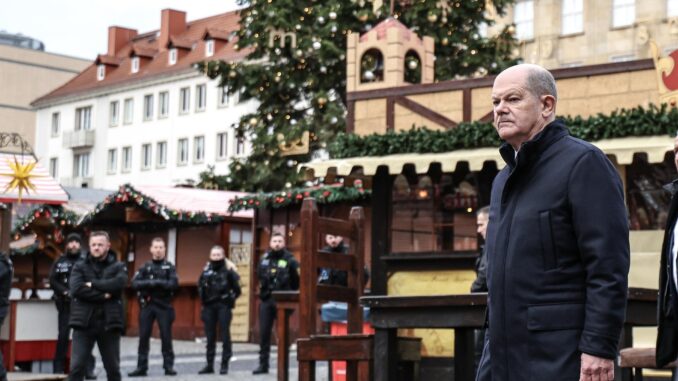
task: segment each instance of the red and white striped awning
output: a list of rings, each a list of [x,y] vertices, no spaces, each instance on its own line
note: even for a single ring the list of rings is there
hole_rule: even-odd
[[[68,202],[68,195],[59,184],[56,180],[52,178],[46,169],[38,162],[30,173],[30,182],[35,189],[22,190],[21,195],[21,202],[33,203],[56,204],[62,204]],[[10,190],[8,187],[12,181],[14,172],[10,165],[16,161],[23,166],[31,163],[35,163],[35,158],[31,155],[25,155],[9,153],[0,153],[0,202],[15,202],[19,201],[19,189],[15,188]]]
[[[134,189],[152,198],[159,203],[171,209],[186,212],[201,212],[233,217],[252,218],[254,213],[250,210],[245,210],[232,213],[228,211],[230,201],[237,197],[242,197],[248,195],[247,193],[230,191],[222,191],[188,188],[182,188],[163,186],[134,186]]]

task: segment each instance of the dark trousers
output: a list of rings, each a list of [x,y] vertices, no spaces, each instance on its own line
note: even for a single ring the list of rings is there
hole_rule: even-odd
[[[260,366],[268,367],[269,363],[271,342],[271,337],[273,325],[276,318],[276,305],[274,299],[269,299],[261,302],[259,307],[260,349],[259,355],[260,359]]]
[[[217,325],[221,332],[222,348],[222,352],[221,367],[228,367],[229,360],[232,356],[232,346],[230,334],[230,327],[232,316],[232,311],[226,304],[217,302],[209,305],[203,305],[201,313],[201,318],[203,322],[207,340],[206,349],[206,357],[208,365],[213,365],[216,352]]]
[[[88,359],[91,354],[94,344],[96,343],[101,354],[103,364],[106,371],[107,380],[112,381],[117,381],[121,380],[120,366],[120,331],[106,331],[104,328],[104,316],[94,317],[94,315],[90,321],[90,326],[82,329],[76,327],[73,331],[72,356],[72,365],[68,380],[75,381],[80,381],[84,379],[86,371]]]
[[[7,372],[4,366],[4,358],[2,352],[0,352],[0,381],[6,381],[7,379]],[[0,313],[0,325],[1,327],[6,317],[6,310],[5,313]]]
[[[149,343],[154,320],[157,320],[159,328],[161,341],[161,348],[163,359],[163,365],[164,369],[172,369],[174,365],[174,354],[172,344],[172,324],[175,319],[175,311],[173,307],[162,307],[152,303],[141,308],[139,316],[139,332],[138,363],[137,368],[147,370],[148,368]]]
[[[486,329],[478,329],[474,330],[475,348],[475,369],[477,373],[478,368],[483,352],[485,341]]]
[[[66,356],[68,352],[68,348],[71,330],[69,325],[70,309],[70,301],[64,300],[56,300],[55,304],[58,312],[58,335],[55,353],[53,363],[53,373],[57,374],[61,374],[65,373],[65,366]],[[87,365],[87,374],[94,374],[95,364],[95,357],[90,353]]]

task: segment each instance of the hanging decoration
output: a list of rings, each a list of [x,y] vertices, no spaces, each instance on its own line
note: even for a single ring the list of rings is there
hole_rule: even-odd
[[[26,164],[20,163],[15,156],[13,161],[8,160],[8,165],[12,172],[10,173],[2,173],[1,175],[10,177],[11,179],[3,191],[4,194],[15,190],[18,191],[18,202],[21,203],[24,192],[27,194],[31,191],[35,191],[36,189],[31,179],[41,176],[32,173],[37,163],[36,161],[30,161]]]

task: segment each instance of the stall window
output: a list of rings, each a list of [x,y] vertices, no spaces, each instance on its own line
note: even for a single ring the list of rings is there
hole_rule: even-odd
[[[671,195],[662,187],[676,178],[676,171],[673,161],[673,155],[668,153],[662,163],[652,164],[648,163],[647,156],[643,154],[635,154],[632,164],[627,167],[626,177],[627,205],[629,210],[630,230],[661,230],[665,228]]]

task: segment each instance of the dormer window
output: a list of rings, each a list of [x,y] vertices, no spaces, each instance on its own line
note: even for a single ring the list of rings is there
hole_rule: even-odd
[[[208,57],[212,56],[214,53],[214,41],[213,39],[209,39],[205,41],[205,56]]]
[[[138,73],[140,66],[140,60],[138,56],[133,56],[131,62],[131,73]]]
[[[104,79],[105,77],[105,65],[103,64],[99,64],[97,67],[97,80],[100,81]]]
[[[171,48],[169,51],[169,65],[173,65],[176,64],[177,60],[177,57],[178,53],[176,48]]]

